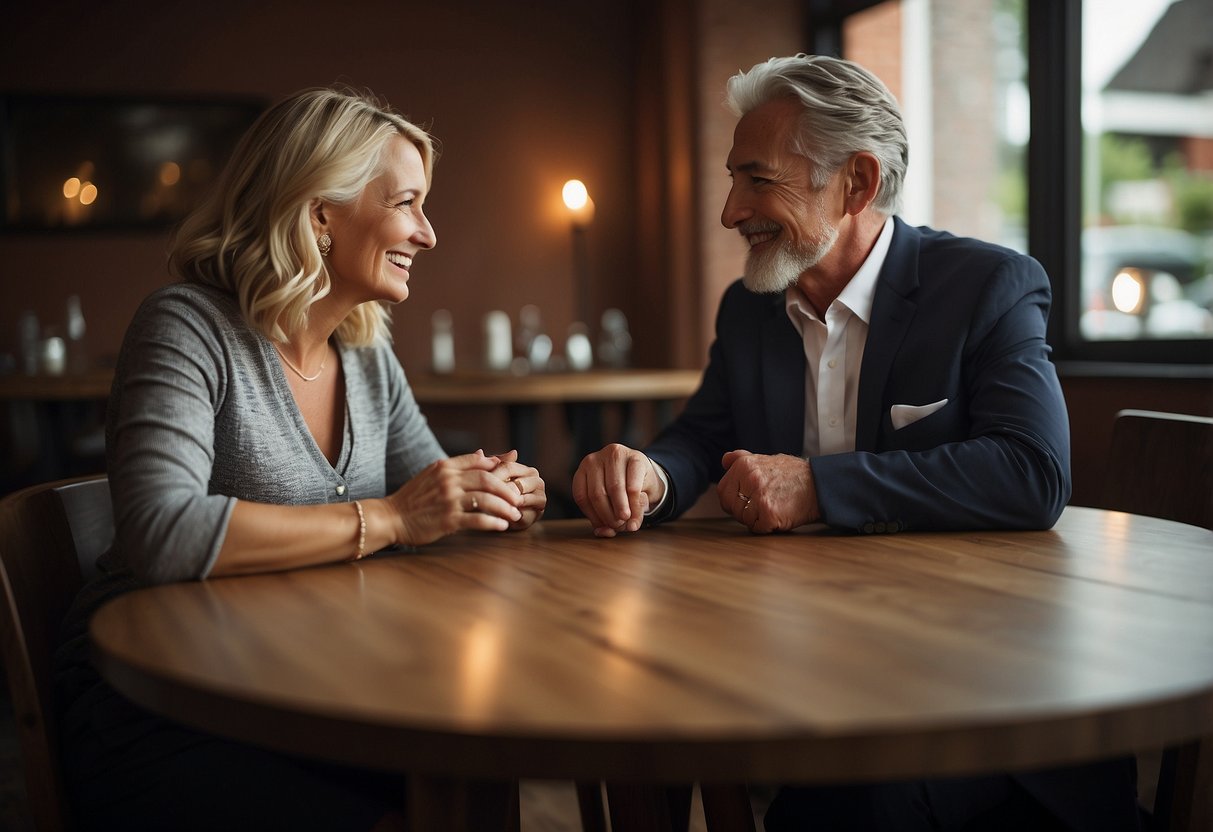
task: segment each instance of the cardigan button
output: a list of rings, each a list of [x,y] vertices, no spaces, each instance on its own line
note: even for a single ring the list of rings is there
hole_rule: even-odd
[[[343,483],[336,486],[336,495],[340,496],[344,495],[346,491],[346,487]]]

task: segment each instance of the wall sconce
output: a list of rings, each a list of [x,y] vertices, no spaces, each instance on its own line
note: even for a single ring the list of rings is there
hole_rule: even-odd
[[[573,178],[565,183],[562,190],[562,197],[570,217],[572,233],[575,298],[575,320],[586,325],[591,321],[589,264],[586,231],[594,216],[595,207],[586,187],[582,181]]]

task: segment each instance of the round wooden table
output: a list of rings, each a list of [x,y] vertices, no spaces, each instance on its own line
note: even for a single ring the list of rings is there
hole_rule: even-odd
[[[585,520],[544,523],[527,533],[455,536],[416,553],[378,556],[360,563],[152,588],[120,597],[100,610],[91,623],[95,658],[105,677],[127,696],[153,710],[208,730],[292,752],[410,772],[434,784],[457,778],[613,779],[656,782],[833,781],[963,774],[1064,764],[1213,735],[1213,533],[1196,527],[1120,513],[1069,507],[1053,531],[842,535],[816,526],[791,534],[755,537],[731,520],[682,521],[611,540],[594,539]]]

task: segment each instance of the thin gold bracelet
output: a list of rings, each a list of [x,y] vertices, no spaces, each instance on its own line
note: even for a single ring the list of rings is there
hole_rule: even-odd
[[[347,559],[351,563],[362,559],[368,555],[365,549],[366,524],[364,510],[360,501],[354,499],[353,504],[358,513],[359,527],[358,544],[356,553],[351,557]]]

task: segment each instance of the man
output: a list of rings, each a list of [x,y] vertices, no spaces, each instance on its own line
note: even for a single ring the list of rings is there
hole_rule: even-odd
[[[720,219],[751,245],[743,278],[722,299],[704,380],[679,418],[642,453],[617,444],[585,457],[574,476],[573,496],[599,536],[608,537],[679,516],[715,480],[721,508],[758,534],[819,522],[860,533],[981,528],[1049,528],[1070,497],[1068,418],[1044,334],[1051,297],[1048,278],[1036,261],[1004,248],[906,224],[896,217],[908,156],[906,134],[896,101],[879,80],[853,62],[801,55],[767,61],[729,80],[728,103],[739,118],[727,167],[733,182]],[[782,790],[767,816],[767,830],[813,829],[994,829],[1053,822],[1063,829],[1137,829],[1131,759],[1054,772],[920,783]]]

